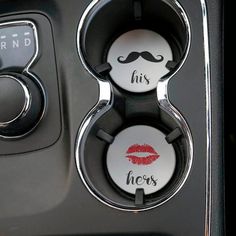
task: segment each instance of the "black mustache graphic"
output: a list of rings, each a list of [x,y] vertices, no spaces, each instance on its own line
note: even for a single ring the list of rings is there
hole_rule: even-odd
[[[162,55],[158,55],[156,59],[150,52],[146,51],[140,53],[138,52],[132,52],[128,55],[126,59],[125,60],[123,56],[118,57],[117,61],[123,64],[127,64],[132,62],[136,60],[140,57],[141,57],[146,60],[152,62],[156,63],[161,62],[165,59],[164,58]]]

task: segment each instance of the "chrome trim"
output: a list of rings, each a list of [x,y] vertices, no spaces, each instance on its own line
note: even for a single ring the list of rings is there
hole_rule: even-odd
[[[202,9],[203,21],[203,27],[204,47],[205,67],[205,71],[206,93],[206,120],[207,138],[206,171],[206,200],[205,223],[205,236],[211,236],[211,228],[212,206],[212,171],[211,167],[212,159],[212,110],[211,87],[211,77],[210,54],[209,36],[208,21],[208,16],[206,2],[205,0],[200,0]]]
[[[27,112],[30,106],[31,102],[31,97],[30,92],[25,84],[21,81],[15,77],[14,76],[1,74],[0,76],[0,80],[6,78],[14,80],[21,86],[24,92],[25,99],[24,104],[20,113],[15,117],[11,120],[4,122],[0,122],[0,128],[3,127],[5,128],[13,123],[17,120],[22,118]]]
[[[16,136],[8,136],[0,135],[0,138],[7,139],[16,139],[21,138],[28,135],[30,133],[35,129],[43,118],[46,112],[47,106],[47,98],[46,93],[42,84],[40,80],[32,73],[29,70],[32,65],[38,56],[39,52],[39,43],[38,34],[36,26],[32,21],[26,20],[18,20],[14,21],[10,21],[2,23],[0,23],[0,29],[1,27],[16,26],[23,26],[27,25],[31,27],[33,30],[34,37],[35,43],[35,52],[33,56],[29,62],[23,70],[22,73],[29,76],[29,77],[33,78],[34,82],[36,82],[36,84],[40,89],[41,95],[42,93],[43,103],[43,108],[42,113],[38,121],[33,128],[26,133]]]
[[[77,50],[79,55],[80,61],[81,59],[82,64],[88,73],[94,77],[97,80],[98,84],[101,80],[97,75],[93,73],[85,59],[83,55],[83,51],[81,47],[82,41],[82,29],[87,16],[94,6],[102,0],[92,0],[92,1],[85,10],[80,20],[77,31]],[[101,89],[101,87],[98,88]],[[101,90],[100,93],[101,95]]]
[[[168,97],[168,82],[180,69],[183,65],[186,59],[190,49],[191,37],[191,33],[190,24],[186,13],[183,8],[177,0],[164,0],[168,5],[172,2],[171,6],[176,5],[174,9],[178,11],[185,23],[187,31],[187,37],[188,43],[184,58],[175,72],[168,77],[162,79],[158,82],[157,89],[157,95],[158,101],[163,109],[180,124],[183,130],[185,136],[187,140],[188,148],[189,161],[186,172],[184,176],[179,185],[173,194],[154,206],[149,207],[142,209],[138,208],[136,209],[124,208],[120,206],[110,202],[94,190],[87,182],[84,176],[83,171],[81,167],[80,160],[80,153],[82,140],[85,133],[89,125],[92,120],[96,119],[97,114],[99,113],[107,107],[111,107],[113,102],[112,85],[107,81],[103,81],[93,72],[83,56],[83,51],[81,47],[82,43],[82,29],[85,22],[87,16],[94,6],[102,0],[93,0],[88,6],[84,12],[79,23],[77,34],[77,47],[79,56],[82,64],[89,74],[93,76],[97,81],[99,85],[99,91],[100,95],[97,103],[87,115],[83,121],[79,129],[76,140],[75,154],[76,158],[76,165],[80,176],[85,186],[90,193],[98,200],[104,204],[115,209],[130,212],[146,211],[157,207],[163,204],[169,200],[177,194],[184,184],[189,174],[192,165],[193,155],[193,142],[191,133],[189,128],[186,122],[182,116],[170,103]]]

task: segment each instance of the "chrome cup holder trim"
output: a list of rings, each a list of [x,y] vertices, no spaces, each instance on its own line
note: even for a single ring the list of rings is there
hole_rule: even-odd
[[[188,149],[189,161],[186,173],[180,184],[174,194],[161,202],[161,203],[154,206],[142,209],[135,209],[123,208],[112,203],[101,195],[87,183],[80,163],[80,156],[81,142],[90,122],[97,118],[98,114],[99,113],[111,108],[113,103],[113,89],[111,83],[103,80],[95,74],[85,59],[83,53],[81,46],[82,29],[87,16],[96,4],[98,4],[103,0],[93,0],[86,9],[80,20],[77,33],[77,47],[80,60],[87,72],[98,82],[99,88],[99,98],[97,103],[85,117],[78,131],[75,149],[76,163],[79,174],[88,191],[98,200],[104,204],[115,209],[131,212],[144,211],[158,207],[168,201],[178,193],[186,181],[192,166],[193,156],[193,141],[191,133],[186,121],[180,113],[170,102],[168,96],[168,83],[173,76],[179,71],[184,64],[190,50],[191,34],[190,24],[187,15],[179,2],[175,0],[164,1],[172,5],[174,4],[183,18],[186,25],[188,38],[188,43],[184,58],[183,58],[176,71],[167,77],[162,78],[158,83],[157,88],[157,101],[162,109],[174,118],[182,128],[185,137],[188,142]],[[210,205],[211,201],[211,97],[210,64],[208,26],[207,12],[205,0],[200,0],[202,9],[203,21],[204,40],[205,62],[205,70],[206,92],[207,99],[206,104],[207,115],[206,119],[207,127],[207,172],[206,201],[206,231],[205,235],[210,235],[211,209]]]

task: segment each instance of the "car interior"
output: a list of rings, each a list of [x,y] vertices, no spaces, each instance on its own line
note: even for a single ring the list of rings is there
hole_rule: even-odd
[[[233,6],[226,7],[223,0],[23,0],[0,0],[0,236],[176,236],[219,236],[230,235],[229,216],[233,212],[231,203],[233,184],[232,178],[234,153],[236,148],[236,127],[233,114],[232,103],[236,98],[233,77],[234,63],[232,59],[227,63],[228,70],[224,69],[224,41],[229,39],[228,46],[232,56],[236,48],[232,32],[225,34],[225,21],[233,27]]]

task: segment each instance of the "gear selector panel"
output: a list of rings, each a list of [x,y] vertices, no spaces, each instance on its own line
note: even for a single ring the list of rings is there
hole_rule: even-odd
[[[1,24],[0,27],[0,69],[5,69],[11,67],[18,67],[25,68],[29,63],[32,59],[36,53],[37,49],[37,41],[36,43],[37,38],[35,26],[26,21],[27,22],[18,22],[10,24]]]
[[[2,114],[0,117],[0,154],[12,154],[30,151],[40,149],[52,144],[59,137],[60,129],[60,113],[58,91],[58,86],[53,47],[49,48],[45,47],[53,44],[50,26],[48,22],[43,16],[31,14],[27,14],[23,19],[19,16],[5,20],[1,19],[0,26],[0,85],[1,89],[0,100],[0,113]],[[49,34],[39,34],[43,28]],[[52,131],[49,135],[46,131],[49,126]],[[54,127],[50,126],[53,121]],[[40,69],[43,65],[44,70]],[[47,69],[44,68],[47,64]]]

